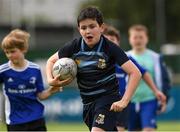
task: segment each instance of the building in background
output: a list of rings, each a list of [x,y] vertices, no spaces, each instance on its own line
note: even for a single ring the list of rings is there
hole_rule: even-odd
[[[76,27],[76,22],[77,14],[79,10],[79,6],[80,6],[83,0],[0,0],[0,40],[13,28],[19,28],[27,30],[31,35],[30,45],[30,49],[41,49],[45,50],[51,48],[49,49],[53,49],[59,47],[70,39],[74,38],[73,37],[78,35],[78,33]]]
[[[41,24],[61,25],[73,25],[76,23],[76,19],[78,8],[79,10],[79,5],[84,1],[82,0],[0,0],[0,17],[1,19],[0,24],[3,25],[9,25],[20,26],[22,22],[26,22],[30,24],[38,24],[43,25]]]

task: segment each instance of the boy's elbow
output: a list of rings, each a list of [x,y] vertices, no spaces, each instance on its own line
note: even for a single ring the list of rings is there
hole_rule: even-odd
[[[140,71],[136,68],[134,69],[133,69],[129,75],[130,76],[135,79],[138,80],[140,80],[142,77],[142,75]]]
[[[139,69],[136,69],[135,72],[136,75],[139,80],[142,78],[142,75]]]
[[[52,63],[52,58],[49,58],[47,61],[47,65],[49,65],[49,63]]]

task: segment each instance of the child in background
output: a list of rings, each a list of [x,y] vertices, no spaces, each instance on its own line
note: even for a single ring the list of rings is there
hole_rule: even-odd
[[[7,128],[8,131],[46,131],[46,127],[44,117],[43,115],[44,111],[44,107],[39,101],[47,98],[54,93],[59,91],[59,87],[52,87],[45,90],[44,89],[40,68],[38,65],[25,59],[25,55],[28,50],[28,43],[30,34],[26,32],[19,29],[15,29],[6,36],[3,40],[1,46],[5,54],[9,61],[7,63],[0,65],[0,83],[3,83],[3,91],[5,98],[5,112]]]
[[[132,48],[133,49],[128,52],[128,55],[132,56],[140,65],[147,69],[150,74],[155,82],[158,88],[168,97],[167,94],[170,87],[169,79],[166,68],[162,60],[162,57],[157,53],[149,49],[147,49],[148,39],[148,29],[143,25],[134,25],[129,28],[129,41]],[[156,127],[156,119],[158,106],[156,98],[154,94],[149,88],[149,86],[143,81],[145,80],[141,80],[137,90],[134,95],[131,101],[130,113],[130,117],[129,130],[132,131],[138,130],[149,131],[155,131]],[[161,112],[163,112],[165,107],[161,107]]]
[[[154,83],[150,75],[147,71],[146,69],[145,69],[141,66],[130,56],[128,56],[131,61],[138,67],[142,75],[142,79],[146,82],[154,93],[157,98],[161,103],[164,109],[166,105],[166,98],[164,94],[159,90],[158,89]],[[114,27],[106,24],[104,28],[104,29],[103,33],[105,37],[106,37],[111,41],[118,46],[120,46],[120,34],[118,30]],[[117,121],[117,128],[119,132],[126,131],[124,130],[128,128],[128,121],[130,117],[129,116],[129,104],[119,115]],[[128,75],[124,72],[120,66],[116,65],[116,77],[118,78],[119,82],[119,88],[120,94],[124,94],[126,87]]]

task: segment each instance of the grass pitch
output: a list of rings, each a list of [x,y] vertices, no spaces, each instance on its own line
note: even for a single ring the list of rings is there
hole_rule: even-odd
[[[52,131],[76,131],[80,132],[81,131],[85,132],[86,131],[88,132],[88,129],[84,123],[77,123],[69,122],[71,123],[57,122],[48,122],[47,124],[47,128],[49,132]],[[180,120],[179,122],[173,121],[172,122],[168,121],[169,122],[158,122],[158,127],[157,131],[180,131]],[[6,131],[6,126],[4,124],[0,123],[0,132],[2,131]]]

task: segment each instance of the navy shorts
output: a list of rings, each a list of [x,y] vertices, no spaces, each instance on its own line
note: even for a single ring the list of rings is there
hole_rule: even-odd
[[[115,131],[117,130],[116,125],[117,116],[118,112],[116,112],[110,111],[110,108],[113,102],[118,101],[121,99],[119,95],[118,94],[116,95],[112,95],[104,96],[97,100],[92,103],[84,105],[83,108],[83,119],[86,124],[91,132],[92,127],[97,127],[102,129],[106,131]]]
[[[129,116],[130,104],[128,104],[128,106],[124,109],[122,110],[124,111],[118,112],[117,119],[117,124],[116,122],[117,126],[122,127],[126,129],[128,128],[128,122]]]
[[[149,128],[154,128],[158,127],[156,125],[156,117],[157,113],[156,115],[157,107],[157,100],[155,99],[153,100],[152,100],[140,103],[132,103],[130,104],[130,108],[129,123],[128,130],[132,131],[141,130],[144,128],[148,127]]]
[[[44,118],[43,118],[29,122],[20,124],[11,125],[7,125],[7,130],[10,131],[39,131],[46,132],[47,131]]]

